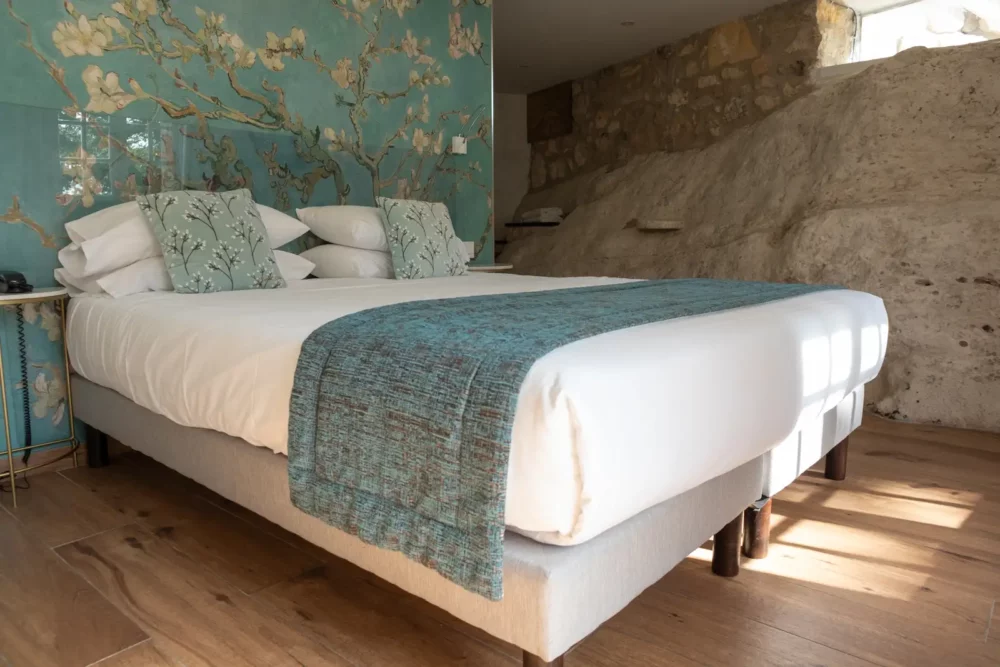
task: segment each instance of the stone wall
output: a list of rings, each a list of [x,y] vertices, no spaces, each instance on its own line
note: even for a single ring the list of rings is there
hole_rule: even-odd
[[[619,164],[637,154],[660,150],[675,151],[704,147],[736,129],[752,123],[809,91],[808,78],[811,68],[847,62],[853,45],[856,21],[852,11],[827,0],[793,0],[740,20],[727,23],[573,82],[573,133],[532,145],[531,188],[537,189],[604,165]]]
[[[854,76],[822,86],[775,113],[701,150],[640,155],[616,169],[603,168],[527,196],[521,207],[560,206],[569,214],[559,228],[514,230],[499,261],[514,262],[516,273],[548,275],[608,275],[646,278],[703,277],[838,284],[881,296],[889,312],[890,330],[885,367],[868,390],[869,405],[889,417],[1000,432],[1000,113],[999,41],[947,49],[913,49],[874,65]],[[682,222],[679,232],[641,232],[635,222],[660,219]]]

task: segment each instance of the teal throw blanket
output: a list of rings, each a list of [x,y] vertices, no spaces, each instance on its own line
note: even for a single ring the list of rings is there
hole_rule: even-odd
[[[693,279],[634,282],[591,287],[401,303],[352,314],[322,325],[305,341],[298,361],[290,407],[289,472],[292,501],[298,508],[373,545],[400,552],[470,590],[495,601],[502,598],[504,513],[510,440],[519,389],[533,362],[556,348],[603,333],[649,323],[754,305],[823,290],[831,287]]]

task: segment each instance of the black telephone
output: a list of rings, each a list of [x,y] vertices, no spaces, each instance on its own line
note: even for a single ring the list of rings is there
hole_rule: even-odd
[[[33,289],[32,285],[28,284],[24,275],[15,271],[6,271],[0,270],[0,293],[30,293]]]

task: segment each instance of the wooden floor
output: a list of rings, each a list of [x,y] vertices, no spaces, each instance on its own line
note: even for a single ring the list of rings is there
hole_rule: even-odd
[[[0,662],[1,666],[100,665],[107,667],[225,665],[519,665],[519,652],[346,564],[143,457],[131,453],[103,470],[81,468],[35,476],[14,511],[6,494],[0,516]],[[865,427],[851,438],[848,482],[832,483],[809,472],[775,499],[771,554],[767,560],[747,562],[739,577],[729,580],[709,575],[707,550],[701,549],[568,654],[569,667],[625,665],[829,665],[970,666],[1000,663],[1000,436],[890,423],[869,416]]]

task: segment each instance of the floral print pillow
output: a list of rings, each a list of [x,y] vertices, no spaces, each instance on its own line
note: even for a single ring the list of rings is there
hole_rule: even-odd
[[[249,191],[245,189],[227,192],[176,191],[140,196],[137,201],[162,249],[167,269],[175,290],[182,293],[194,293],[281,288],[287,286],[278,269],[258,210]]]
[[[458,276],[467,274],[467,256],[462,242],[455,234],[450,216],[445,204],[378,197],[377,202],[384,214],[383,221],[388,239],[396,279],[415,279],[446,276]]]

